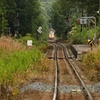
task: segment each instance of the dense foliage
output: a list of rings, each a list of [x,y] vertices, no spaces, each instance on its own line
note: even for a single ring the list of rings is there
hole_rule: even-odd
[[[95,82],[100,81],[100,46],[94,50],[90,52],[86,55],[84,55],[82,61],[83,59],[84,64],[84,68],[82,68],[86,71],[85,72],[89,78],[90,80],[95,81]]]
[[[24,35],[29,32],[30,33],[34,35],[36,33],[39,26],[42,25],[43,21],[40,15],[41,11],[40,10],[40,4],[38,0],[1,0],[0,3],[0,16],[1,14],[0,21],[2,22],[1,24],[3,25],[0,25],[0,34],[5,32],[5,27],[9,27],[11,28],[11,32],[13,35],[15,31],[20,31],[18,32],[22,35]]]
[[[44,21],[43,26],[43,32],[47,33],[45,34],[42,35],[48,37],[48,34],[50,30],[51,27],[52,29],[52,25],[50,21],[51,11],[52,5],[55,0],[40,0],[41,7],[40,5],[41,13],[41,17],[42,17]]]
[[[55,4],[54,2],[53,4],[51,14],[52,12],[51,19],[51,20],[53,27],[56,31],[56,35],[61,38],[63,37],[67,37],[66,36],[68,32],[71,28],[71,27],[75,26],[77,19],[81,18],[83,16],[95,16],[97,20],[97,24],[98,26],[99,18],[99,14],[98,16],[97,12],[99,9],[99,1],[97,0],[93,1],[95,0],[90,1],[92,0],[56,0]],[[81,30],[82,32],[82,28],[81,26]]]
[[[68,38],[68,42],[69,40],[71,44],[87,44],[88,40],[89,39],[93,39],[94,35],[95,37],[95,32],[94,28],[91,27],[91,29],[89,31],[88,28],[85,26],[82,27],[82,31],[80,31],[80,25],[75,25],[77,26],[72,27],[71,31],[70,31],[67,36]],[[98,25],[96,28],[96,34],[97,40],[96,40],[98,43],[98,39],[100,38],[100,29]]]

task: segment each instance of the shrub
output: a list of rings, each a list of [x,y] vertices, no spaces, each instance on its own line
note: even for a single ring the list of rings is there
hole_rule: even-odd
[[[12,79],[14,73],[23,73],[21,72],[28,70],[26,69],[33,67],[30,65],[37,63],[42,56],[41,52],[36,49],[32,49],[34,50],[30,50],[24,51],[26,50],[21,51],[17,51],[11,54],[6,54],[5,56],[1,57],[0,58],[0,74],[1,78],[0,76],[1,82],[5,83],[4,82],[11,80],[9,79]]]
[[[92,26],[90,30],[87,29],[87,27],[83,27],[82,30],[82,32],[80,32],[80,26],[76,26],[74,27],[73,27],[71,31],[69,33],[69,38],[68,36],[69,40],[70,41],[74,44],[87,44],[87,40],[89,39],[93,39],[94,37],[95,31],[93,27]],[[97,26],[96,35],[98,40],[99,37],[100,39],[100,33],[99,32],[100,28]]]
[[[12,95],[16,95],[18,94],[18,90],[17,88],[20,83],[26,82],[26,80],[27,80],[35,74],[37,74],[41,75],[45,72],[47,72],[48,68],[48,61],[44,56],[42,52],[39,50],[45,50],[46,46],[46,43],[41,43],[37,41],[29,35],[25,37],[23,37],[20,39],[12,39],[11,37],[7,37],[3,36],[0,38],[0,92],[5,99]],[[36,45],[35,46],[27,47],[27,49],[25,43],[27,39],[31,39],[35,42],[32,43]],[[10,91],[9,89],[9,85],[12,89]],[[1,96],[0,94],[0,98],[2,98]],[[39,45],[39,46],[37,45],[38,43]]]
[[[13,40],[12,38],[3,36],[0,38],[0,48],[4,51],[10,52],[9,51],[11,52],[19,50],[22,50],[26,48],[20,43]]]
[[[99,47],[85,55],[84,55],[82,60],[84,64],[84,68],[86,73],[87,73],[91,80],[98,81],[100,81],[100,45]]]
[[[42,60],[44,61],[46,61],[42,59],[44,59],[43,53],[37,48],[33,46],[30,49],[30,47],[26,49],[26,46],[18,42],[16,41],[18,40],[13,40],[12,38],[3,36],[3,37],[0,38],[0,84],[4,85],[4,86],[15,82],[15,80],[18,81],[18,77],[21,78],[22,76],[26,76],[27,71],[31,72],[32,74],[33,70],[39,72],[41,71],[42,74],[42,71],[46,71],[44,69],[46,68],[47,70],[46,65],[45,66],[42,62],[41,67],[40,69],[39,66],[39,62],[40,64]],[[41,47],[45,48],[45,45],[42,44],[42,46],[40,43]],[[24,38],[25,40],[27,39],[25,38]]]
[[[36,40],[33,36],[30,35],[32,34],[27,33],[26,36],[20,38],[17,40],[25,45],[26,45],[27,40],[32,40],[33,44],[33,45],[38,46],[40,45],[41,41],[40,40]]]

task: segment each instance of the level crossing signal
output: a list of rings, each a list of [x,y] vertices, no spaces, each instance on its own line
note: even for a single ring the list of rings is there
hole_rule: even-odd
[[[16,20],[16,22],[19,22],[19,17],[17,17]]]
[[[94,41],[89,39],[88,38],[88,43],[91,47],[91,51],[92,50],[94,43]]]

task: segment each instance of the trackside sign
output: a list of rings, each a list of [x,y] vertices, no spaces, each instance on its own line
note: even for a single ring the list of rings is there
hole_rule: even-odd
[[[32,46],[32,40],[27,40],[27,46]]]

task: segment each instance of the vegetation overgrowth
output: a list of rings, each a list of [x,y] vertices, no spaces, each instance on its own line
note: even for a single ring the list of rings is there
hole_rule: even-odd
[[[43,53],[39,50],[37,46],[34,45],[30,47],[28,47],[24,44],[26,40],[26,38],[28,39],[32,37],[29,36],[23,37],[22,41],[23,41],[22,43],[17,41],[21,41],[19,40],[13,39],[10,37],[9,37],[4,36],[0,37],[0,84],[1,88],[0,92],[4,95],[4,94],[8,95],[5,93],[9,90],[8,87],[10,86],[15,87],[27,79],[28,79],[27,77],[32,74],[33,75],[37,73],[37,74],[41,74],[48,70],[48,67],[45,65],[49,65],[46,63],[48,63],[46,58],[44,57]],[[11,90],[9,91],[13,93],[11,94],[14,95],[19,92],[17,91],[16,93],[16,89]],[[41,46],[41,48],[43,50],[45,44],[42,43],[40,44],[44,46]],[[6,88],[5,89],[2,93],[2,88]],[[35,43],[35,40],[34,41]]]
[[[84,55],[83,55],[82,59],[83,67],[82,67],[84,71],[89,79],[95,82],[99,82],[100,80],[100,45],[99,47],[100,43],[99,44],[100,40],[100,28],[98,25],[96,28],[96,35],[97,41],[97,45],[93,47],[93,50],[88,53]],[[95,30],[92,26],[89,31],[88,29],[86,29],[88,28],[83,26],[82,28],[82,32],[81,30],[80,32],[81,26],[77,25],[76,24],[68,34],[67,37],[70,42],[70,44],[84,44],[88,45],[88,39],[89,39],[93,40],[95,32]]]
[[[93,81],[98,82],[100,81],[100,46],[97,47],[97,48],[88,53],[89,54],[84,55],[82,60],[84,64],[84,69],[89,79]]]
[[[36,40],[30,33],[27,33],[26,36],[22,37],[17,40],[18,41],[23,44],[26,45],[27,45],[27,40],[32,40],[32,45],[39,49],[40,50],[44,52],[45,52],[45,50],[47,47],[47,43],[44,39],[42,42],[42,39],[40,39]]]
[[[96,23],[98,26],[100,19],[99,21],[100,17],[100,13],[96,13],[98,12],[96,11],[99,11],[100,12],[99,5],[99,0],[95,0],[95,1],[93,0],[92,2],[89,0],[84,0],[86,1],[82,0],[57,0],[53,3],[51,11],[51,20],[50,20],[52,23],[52,27],[56,30],[55,32],[56,36],[60,37],[58,38],[62,38],[66,37],[67,34],[71,27],[73,27],[77,21],[78,20],[82,17],[86,17],[87,15],[87,17],[94,16],[96,19]],[[63,6],[63,5],[67,5],[68,6]],[[93,22],[92,24],[95,22],[91,21]]]
[[[82,28],[78,25],[75,25],[68,34],[68,36],[67,36],[69,41],[74,44],[87,44],[89,38],[91,40],[94,38],[95,30],[92,26],[90,30],[87,29],[87,27],[83,27],[81,32],[80,30]],[[96,38],[99,39],[100,37],[100,32],[99,34],[100,30],[99,26],[97,26],[96,31]]]

